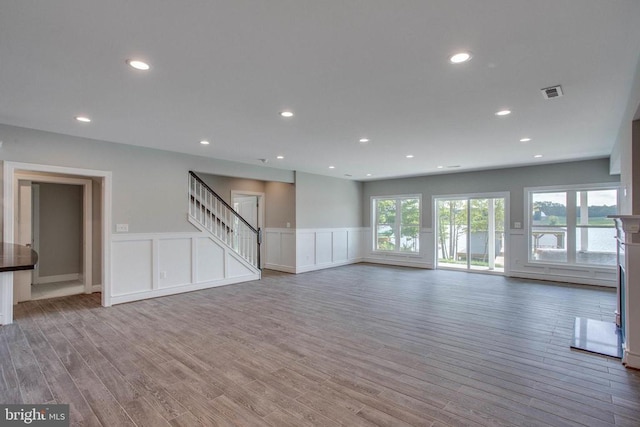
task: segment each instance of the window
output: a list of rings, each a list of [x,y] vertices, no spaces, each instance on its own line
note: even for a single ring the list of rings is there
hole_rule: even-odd
[[[558,190],[547,190],[541,189],[529,190],[529,232],[530,246],[529,261],[537,262],[600,265],[615,265],[616,259],[615,222],[606,216],[617,214],[617,206],[618,192],[616,188],[599,186]]]
[[[379,251],[410,253],[415,253],[419,252],[420,213],[420,196],[392,196],[394,197],[373,198],[374,226],[374,250]]]

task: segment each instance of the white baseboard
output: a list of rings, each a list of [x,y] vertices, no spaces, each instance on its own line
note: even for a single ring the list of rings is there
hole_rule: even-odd
[[[92,285],[92,290],[91,288],[92,293],[101,292],[102,292],[102,284],[94,284],[96,285]]]
[[[295,267],[282,265],[274,264],[267,264],[263,267],[266,269],[278,271],[295,274],[297,272],[296,271]]]
[[[334,262],[297,267],[295,269],[295,274],[303,273],[320,270],[342,266],[359,263],[363,261],[362,259],[353,259],[345,261],[338,262]]]
[[[510,270],[508,276],[508,277],[528,279],[537,280],[550,281],[573,284],[578,284],[616,288],[617,286],[617,281],[600,278],[590,278],[586,277],[562,275],[533,273],[514,270]]]
[[[622,362],[624,366],[629,368],[640,369],[640,354],[636,354],[631,352],[626,348],[624,348]]]
[[[225,279],[217,281],[191,284],[167,288],[144,291],[128,294],[112,296],[111,301],[112,305],[130,302],[140,300],[165,296],[211,288],[215,287],[241,283],[260,279],[260,275],[243,276]]]
[[[36,281],[33,282],[36,284],[40,284],[53,283],[69,281],[76,281],[80,280],[80,273],[73,273],[71,274],[58,275],[46,276],[39,276]]]
[[[417,260],[415,261],[404,259],[381,258],[369,257],[365,257],[362,261],[367,263],[387,265],[418,268],[427,269],[434,269],[434,264],[425,262]]]

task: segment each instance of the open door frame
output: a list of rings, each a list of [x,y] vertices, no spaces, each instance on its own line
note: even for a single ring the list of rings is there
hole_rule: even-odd
[[[4,201],[3,212],[3,240],[8,243],[14,242],[16,224],[14,215],[17,208],[15,204],[15,191],[19,175],[31,172],[36,173],[46,173],[64,175],[79,178],[100,178],[102,183],[102,210],[101,214],[103,226],[102,231],[102,306],[111,306],[111,245],[112,201],[112,172],[106,171],[75,168],[5,161],[3,165],[3,197]],[[3,294],[13,299],[13,286]],[[12,322],[12,312],[7,315],[7,323]]]
[[[83,243],[82,241],[83,254],[82,281],[84,285],[84,293],[93,293],[93,277],[92,260],[93,244],[92,240],[93,236],[92,187],[93,183],[92,180],[84,178],[75,178],[63,176],[38,174],[26,171],[18,171],[13,175],[17,186],[22,181],[29,181],[32,183],[48,183],[78,185],[82,187],[83,197]],[[22,216],[21,209],[32,209],[31,203],[25,206],[24,201],[18,202],[18,194],[16,194],[16,207],[20,202],[20,208],[15,211],[16,218]],[[21,230],[16,228],[15,241],[18,241]],[[31,237],[35,236],[33,228],[31,228]]]
[[[257,216],[258,228],[260,228],[262,232],[264,232],[265,224],[264,225],[265,217],[264,209],[265,199],[265,193],[259,192],[246,191],[238,190],[231,190],[231,205],[233,206],[235,198],[245,196],[253,196],[257,197],[258,204],[257,209]],[[266,259],[266,245],[262,244],[260,246],[260,261],[261,265],[258,267],[262,268]]]

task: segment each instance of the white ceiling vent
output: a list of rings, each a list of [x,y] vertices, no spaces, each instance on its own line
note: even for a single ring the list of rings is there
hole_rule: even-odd
[[[541,89],[542,94],[545,99],[551,99],[563,96],[563,92],[561,87],[562,86],[559,85],[555,86]]]

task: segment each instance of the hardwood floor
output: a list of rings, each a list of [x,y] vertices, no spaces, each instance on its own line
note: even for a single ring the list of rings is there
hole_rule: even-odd
[[[105,308],[99,306],[99,294],[74,296],[18,304],[15,324],[0,327],[0,401],[7,403],[71,403],[72,425],[137,426],[198,426],[202,425],[279,426],[406,426],[524,425],[529,426],[640,426],[640,372],[623,368],[618,360],[569,349],[574,316],[613,321],[616,294],[609,290],[570,286],[451,271],[434,271],[360,264],[298,275],[264,271],[263,280]]]

